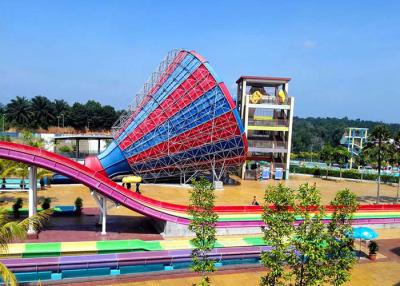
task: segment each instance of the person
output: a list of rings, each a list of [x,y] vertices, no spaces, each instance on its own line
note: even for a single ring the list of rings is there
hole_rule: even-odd
[[[129,191],[131,188],[131,183],[127,183],[126,186],[126,187]]]
[[[253,200],[251,204],[257,206],[260,204],[257,202],[256,195],[255,197],[254,195]]]
[[[2,179],[2,188],[1,186],[2,189],[6,189],[6,179],[4,176]]]
[[[136,185],[136,193],[140,194],[140,182],[137,182]]]
[[[123,182],[122,182],[122,187],[126,188],[125,187],[125,183]]]

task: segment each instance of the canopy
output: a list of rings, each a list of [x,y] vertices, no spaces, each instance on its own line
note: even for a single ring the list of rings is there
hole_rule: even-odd
[[[352,237],[355,239],[359,239],[370,240],[374,239],[378,237],[378,235],[373,229],[366,227],[356,227],[358,228],[353,228],[353,232]]]
[[[127,176],[123,178],[122,181],[124,183],[140,183],[142,180],[143,179],[139,176]]]

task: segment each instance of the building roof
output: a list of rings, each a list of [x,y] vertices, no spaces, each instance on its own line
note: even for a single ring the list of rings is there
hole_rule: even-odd
[[[101,134],[91,135],[85,135],[81,134],[73,135],[75,134],[70,134],[68,135],[57,135],[53,138],[56,140],[99,140],[108,139],[112,139],[114,138],[110,135]]]
[[[262,83],[285,83],[290,81],[291,79],[292,78],[278,77],[272,77],[254,76],[242,76],[235,82],[238,83],[244,80],[251,82]]]

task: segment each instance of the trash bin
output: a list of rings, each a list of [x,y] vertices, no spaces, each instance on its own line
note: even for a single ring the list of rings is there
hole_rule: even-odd
[[[270,168],[268,167],[262,167],[261,179],[264,180],[268,180],[270,177]]]
[[[283,168],[275,168],[275,180],[282,180],[283,178]]]

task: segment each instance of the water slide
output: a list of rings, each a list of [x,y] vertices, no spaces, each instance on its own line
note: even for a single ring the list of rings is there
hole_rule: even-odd
[[[0,158],[10,160],[12,160],[44,168],[67,176],[85,185],[89,188],[96,191],[109,199],[126,207],[131,210],[156,219],[186,225],[190,223],[190,218],[187,214],[187,206],[179,205],[160,201],[137,194],[122,187],[99,172],[92,170],[87,167],[60,155],[37,148],[16,143],[0,141]],[[216,206],[215,210],[220,217],[216,227],[234,228],[263,226],[261,217],[262,207],[258,206]],[[400,205],[362,205],[355,215],[355,219],[354,224],[391,224],[400,223]],[[328,219],[331,208],[327,205]]]

